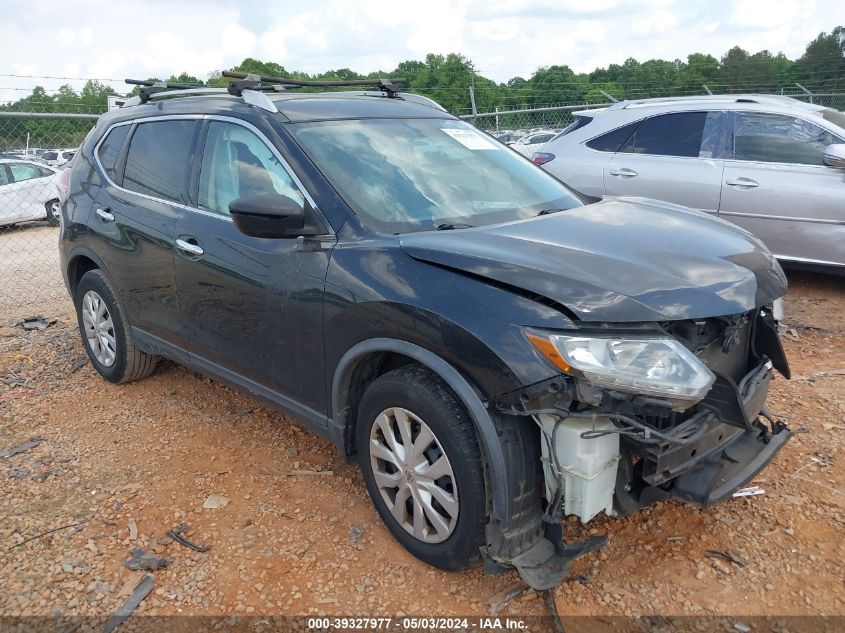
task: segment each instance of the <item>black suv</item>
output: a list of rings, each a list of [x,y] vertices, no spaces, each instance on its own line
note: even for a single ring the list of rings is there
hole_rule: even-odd
[[[96,371],[117,384],[149,376],[159,357],[169,358],[255,395],[300,419],[359,464],[375,507],[395,537],[418,558],[445,569],[462,569],[483,560],[490,572],[513,567],[536,589],[551,586],[566,573],[566,561],[601,544],[597,541],[563,546],[560,530],[562,516],[624,515],[669,496],[704,507],[729,497],[771,460],[791,435],[764,407],[773,369],[790,376],[775,321],[786,282],[779,264],[757,239],[739,228],[700,212],[649,200],[616,198],[590,203],[507,147],[423,97],[396,92],[391,81],[361,92],[299,93],[272,89],[293,80],[249,77],[218,91],[149,89],[119,110],[103,115],[74,160],[62,209],[61,266],[75,304],[83,342]]]

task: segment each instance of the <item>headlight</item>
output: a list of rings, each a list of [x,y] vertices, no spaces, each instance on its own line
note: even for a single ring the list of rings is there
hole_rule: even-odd
[[[592,384],[632,393],[658,396],[692,403],[703,399],[716,378],[703,363],[677,340],[666,337],[623,338],[604,336],[582,336],[529,332],[527,336],[537,349],[553,364],[565,373],[581,378]]]

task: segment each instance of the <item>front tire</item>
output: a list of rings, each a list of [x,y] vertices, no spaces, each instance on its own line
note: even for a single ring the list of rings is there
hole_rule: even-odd
[[[143,378],[151,374],[157,362],[157,357],[144,353],[136,347],[129,331],[127,319],[116,298],[117,294],[108,278],[99,270],[95,269],[84,274],[77,287],[76,298],[77,317],[84,347],[91,363],[99,374],[111,382],[120,384]]]
[[[484,539],[486,499],[482,459],[473,423],[456,398],[440,378],[424,367],[414,364],[381,375],[367,388],[360,404],[357,423],[357,444],[364,480],[377,511],[394,537],[416,557],[438,568],[453,571],[466,569],[478,563]]]

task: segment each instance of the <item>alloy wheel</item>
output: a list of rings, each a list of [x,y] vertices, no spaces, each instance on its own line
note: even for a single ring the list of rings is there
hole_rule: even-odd
[[[93,290],[89,290],[83,297],[81,313],[85,335],[91,350],[98,362],[105,367],[111,367],[115,362],[117,351],[117,346],[113,322],[105,303],[101,296]]]

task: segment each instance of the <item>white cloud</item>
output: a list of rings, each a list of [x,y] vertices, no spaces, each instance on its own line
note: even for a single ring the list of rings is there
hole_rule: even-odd
[[[98,0],[64,0],[60,12],[49,0],[5,0],[0,23],[0,59],[5,60],[6,73],[56,75],[113,79],[116,90],[126,90],[122,77],[170,76],[184,71],[203,79],[212,71],[233,66],[248,56],[279,63],[288,69],[312,72],[345,67],[359,71],[390,70],[401,60],[422,58],[426,53],[460,52],[472,59],[480,73],[500,81],[531,74],[537,67],[564,63],[580,73],[627,59],[682,58],[694,51],[720,56],[734,44],[754,52],[763,49],[798,57],[812,37],[845,22],[845,3],[840,0],[715,0],[709,3],[673,0],[428,0],[424,3],[389,0],[325,0],[268,2],[264,0],[140,0],[130,3],[103,3]],[[8,77],[0,79],[0,101],[18,98],[36,83],[33,79]],[[42,79],[36,82],[54,90],[67,81]],[[83,81],[70,81],[78,89]]]

